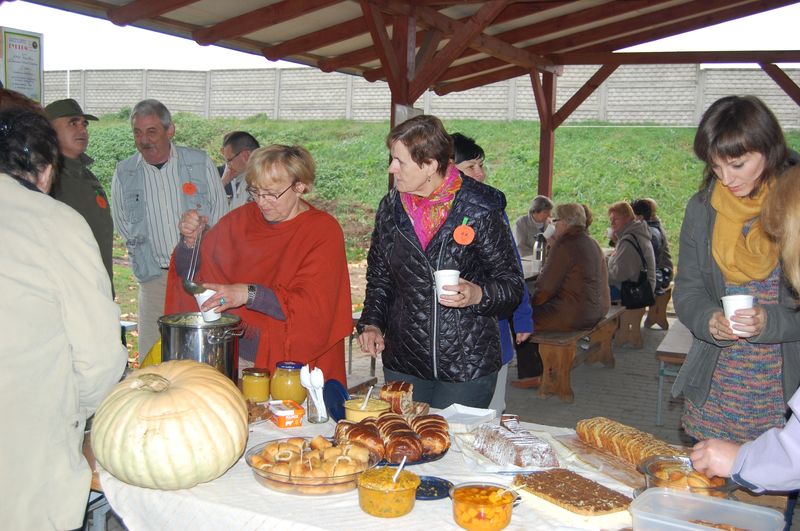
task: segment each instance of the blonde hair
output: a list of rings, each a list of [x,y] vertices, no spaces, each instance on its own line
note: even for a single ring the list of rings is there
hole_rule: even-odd
[[[245,178],[248,186],[271,185],[284,181],[286,177],[293,183],[301,182],[305,185],[304,193],[311,192],[315,179],[315,165],[312,155],[302,146],[291,146],[275,144],[257,149],[252,152],[247,164]]]
[[[577,226],[585,228],[586,226],[586,211],[582,205],[575,203],[569,203],[565,204],[560,204],[555,207],[555,217],[566,222],[567,226]]]
[[[765,231],[777,241],[781,250],[782,267],[784,275],[795,290],[800,292],[800,207],[800,166],[796,165],[791,167],[771,183],[770,189],[762,209],[761,220]]]
[[[634,211],[629,203],[625,201],[616,202],[609,206],[608,210],[608,214],[614,213],[627,219],[634,219],[635,217]]]

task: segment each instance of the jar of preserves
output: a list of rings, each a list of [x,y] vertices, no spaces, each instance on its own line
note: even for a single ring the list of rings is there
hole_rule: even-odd
[[[272,377],[271,386],[271,395],[273,400],[292,400],[301,405],[305,400],[307,395],[306,389],[301,385],[300,372],[303,365],[300,363],[291,361],[277,362],[276,369]]]
[[[255,403],[268,401],[270,396],[269,381],[269,371],[265,368],[253,368],[246,368],[242,370],[242,392],[246,399]]]

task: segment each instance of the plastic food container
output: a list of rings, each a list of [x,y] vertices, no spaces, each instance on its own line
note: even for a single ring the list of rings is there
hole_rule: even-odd
[[[259,468],[254,461],[254,457],[261,456],[266,446],[275,443],[285,443],[298,438],[283,438],[270,441],[254,446],[245,453],[245,460],[252,470],[255,478],[262,486],[278,491],[293,494],[314,496],[335,494],[350,491],[356,488],[358,477],[362,474],[363,470],[357,472],[331,475],[321,473],[316,477],[303,477],[293,476],[291,472],[291,462],[286,462],[287,466],[279,469],[274,467],[270,468]],[[365,466],[367,470],[376,466],[380,459],[377,455],[370,453],[368,461]]]
[[[300,427],[302,424],[302,420],[304,413],[304,409],[297,403],[291,400],[277,400],[268,402],[268,406],[270,415],[270,419],[277,427],[282,428]]]
[[[363,511],[373,516],[389,518],[402,516],[411,512],[415,504],[416,492],[421,480],[417,475],[406,470],[401,471],[396,483],[391,480],[397,471],[395,467],[381,467],[365,471],[358,479],[359,505]]]
[[[462,528],[472,531],[494,531],[504,529],[510,522],[512,514],[513,505],[517,498],[516,494],[507,490],[503,485],[491,483],[463,483],[453,487],[450,492],[450,496],[453,502],[453,514],[455,522]]]
[[[710,479],[694,469],[689,458],[685,456],[654,456],[641,463],[639,469],[644,474],[647,488],[660,487],[692,492],[698,494],[723,498],[729,498],[732,491],[737,489],[737,484],[718,477]]]
[[[633,528],[651,531],[709,529],[700,522],[708,524],[723,524],[753,531],[778,531],[783,529],[784,525],[783,515],[774,510],[740,502],[693,494],[688,492],[662,488],[652,488],[635,498],[629,509],[633,519]]]
[[[391,405],[387,402],[382,400],[370,398],[365,409],[361,411],[360,407],[363,402],[364,397],[355,398],[345,401],[344,405],[345,411],[345,418],[350,421],[357,422],[369,417],[377,417],[384,412],[389,411]]]

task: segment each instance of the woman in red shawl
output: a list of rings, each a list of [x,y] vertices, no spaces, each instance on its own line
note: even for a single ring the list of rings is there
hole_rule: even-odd
[[[273,145],[252,151],[246,171],[247,190],[253,200],[230,212],[202,238],[198,277],[206,288],[217,292],[203,304],[203,309],[237,314],[242,320],[246,330],[239,347],[240,355],[245,361],[274,371],[277,362],[287,360],[309,363],[322,369],[328,379],[336,379],[346,385],[344,357],[344,339],[353,330],[349,278],[342,230],[334,218],[303,200],[302,195],[310,191],[315,179],[315,164],[309,152],[300,146]],[[197,311],[196,301],[182,290],[179,276],[185,276],[192,248],[207,219],[191,209],[183,215],[179,224],[182,240],[177,246],[170,276],[165,312]]]

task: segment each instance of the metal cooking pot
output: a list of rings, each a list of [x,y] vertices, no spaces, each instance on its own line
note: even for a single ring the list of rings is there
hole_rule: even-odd
[[[209,364],[224,374],[235,383],[237,379],[238,355],[238,339],[243,333],[240,317],[224,312],[217,321],[209,322],[204,321],[200,312],[190,312],[165,315],[158,319],[162,345],[162,361],[189,359]]]

